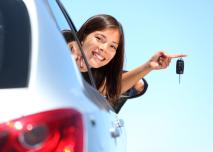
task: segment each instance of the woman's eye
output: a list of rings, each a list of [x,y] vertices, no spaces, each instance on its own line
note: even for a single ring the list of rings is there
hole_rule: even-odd
[[[97,36],[96,37],[96,38],[99,42],[101,39],[101,38]]]
[[[114,50],[118,49],[116,48],[118,47],[111,45],[111,49],[112,47]]]

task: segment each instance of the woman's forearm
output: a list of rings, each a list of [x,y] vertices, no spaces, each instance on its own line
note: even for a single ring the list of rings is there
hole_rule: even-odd
[[[152,71],[152,67],[151,69],[149,62],[147,62],[142,65],[130,71],[123,73],[122,78],[122,84],[121,93],[124,93],[125,92],[132,87],[142,78],[150,72]]]

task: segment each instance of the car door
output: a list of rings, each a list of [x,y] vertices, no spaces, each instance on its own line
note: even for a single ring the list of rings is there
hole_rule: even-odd
[[[123,121],[118,118],[118,116],[108,102],[99,92],[95,87],[94,80],[91,73],[89,67],[88,69],[89,73],[89,77],[91,84],[87,83],[82,76],[82,81],[84,85],[86,93],[91,100],[97,108],[96,110],[92,110],[85,115],[86,134],[87,136],[85,140],[86,142],[86,151],[91,152],[126,152],[126,139]],[[66,8],[61,1],[54,1],[50,0],[48,1],[50,8],[51,12],[52,12],[56,22],[57,26],[61,32],[63,37],[67,31],[70,32],[72,38],[76,45],[77,49],[82,50],[80,44],[76,35],[76,29],[74,24],[71,19],[71,14],[67,14]],[[75,58],[71,52],[70,54],[71,58]],[[70,5],[72,5],[72,1],[70,1]],[[65,41],[67,41],[66,39],[65,37]],[[71,51],[72,52],[72,48]]]

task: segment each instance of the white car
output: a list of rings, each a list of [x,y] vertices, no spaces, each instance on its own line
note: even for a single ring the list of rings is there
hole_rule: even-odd
[[[126,140],[123,123],[103,96],[101,96],[97,90],[83,79],[79,71],[62,34],[61,30],[69,28],[75,34],[74,26],[66,11],[60,2],[56,0],[1,0],[0,3],[0,152],[122,152],[126,151]]]

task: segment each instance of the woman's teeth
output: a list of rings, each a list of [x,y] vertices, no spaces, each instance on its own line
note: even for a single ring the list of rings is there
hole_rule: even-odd
[[[102,61],[103,59],[104,61],[104,57],[103,57],[97,53],[94,53],[94,56],[98,58],[98,59]]]

